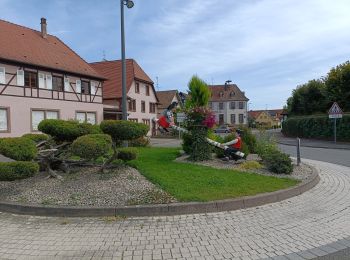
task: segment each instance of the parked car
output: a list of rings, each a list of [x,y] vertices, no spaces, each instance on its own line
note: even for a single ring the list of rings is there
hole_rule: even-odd
[[[218,127],[219,128],[214,129],[214,133],[230,133],[233,131],[226,125],[222,125]]]

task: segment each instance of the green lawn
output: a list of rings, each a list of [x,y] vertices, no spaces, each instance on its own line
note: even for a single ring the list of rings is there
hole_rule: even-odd
[[[248,173],[244,173],[234,170],[224,170],[184,163],[174,162],[178,154],[179,149],[175,148],[139,148],[139,156],[137,160],[130,162],[132,166],[137,168],[142,174],[152,182],[158,185],[180,201],[207,201],[233,198],[267,192],[270,192],[290,187],[297,184],[298,181],[285,178],[278,178]]]

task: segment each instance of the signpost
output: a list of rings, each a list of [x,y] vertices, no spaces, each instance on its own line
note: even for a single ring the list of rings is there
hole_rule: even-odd
[[[342,118],[343,112],[337,103],[338,102],[334,102],[332,106],[329,110],[328,112],[329,116],[330,119],[334,119],[334,141],[336,144],[336,130],[337,120],[338,118]]]
[[[181,124],[182,123],[185,121],[186,117],[185,113],[177,113],[176,116],[176,120],[180,128]],[[179,139],[181,139],[181,133],[179,130]]]

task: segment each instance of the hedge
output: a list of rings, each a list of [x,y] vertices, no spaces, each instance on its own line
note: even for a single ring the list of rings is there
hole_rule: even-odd
[[[134,148],[130,148],[126,147],[128,148],[122,148],[118,149],[118,153],[117,158],[124,161],[128,161],[136,159],[138,154],[136,149]]]
[[[34,159],[37,155],[37,150],[35,142],[30,139],[22,137],[18,137],[14,138],[2,138],[0,141],[0,154],[1,154],[14,160],[21,161],[30,161]]]
[[[112,147],[112,140],[110,136],[105,134],[88,134],[90,135],[85,135],[78,138],[74,141],[71,147],[73,154],[89,160],[94,159],[107,154]]]
[[[39,166],[37,163],[33,162],[27,162],[20,161],[16,162],[0,162],[0,181],[11,181],[19,179],[22,179],[34,176],[39,170]]]
[[[110,135],[115,142],[118,143],[122,141],[127,141],[134,140],[141,137],[145,136],[149,130],[149,128],[147,125],[130,121],[120,120],[106,120],[102,122],[100,126],[103,132],[104,133]]]
[[[48,135],[44,134],[35,134],[27,133],[29,134],[24,134],[22,137],[28,138],[35,142],[35,143],[39,143],[43,141],[45,141],[49,139]]]
[[[293,117],[289,118],[283,122],[282,133],[287,136],[294,137],[312,138],[325,139],[332,139],[334,134],[334,119],[329,119],[327,115],[322,115],[320,116],[315,116]],[[337,120],[337,140],[350,141],[350,115],[343,115],[343,118]]]
[[[68,121],[56,119],[47,119],[40,122],[37,128],[42,132],[51,136],[57,141],[61,142],[66,141],[71,142],[81,136],[89,134],[98,134],[102,132],[98,125],[94,125],[87,123],[79,123],[78,121],[68,120]]]

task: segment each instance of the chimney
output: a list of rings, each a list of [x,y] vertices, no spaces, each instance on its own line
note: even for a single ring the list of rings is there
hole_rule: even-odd
[[[47,27],[46,18],[41,18],[41,34],[43,38],[47,38]]]

